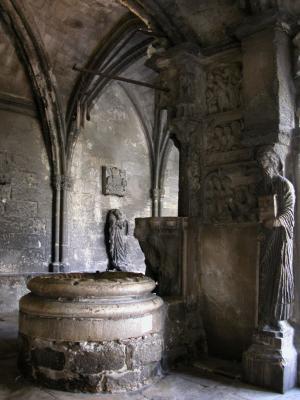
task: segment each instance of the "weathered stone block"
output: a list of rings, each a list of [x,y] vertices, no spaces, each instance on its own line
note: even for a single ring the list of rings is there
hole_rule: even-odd
[[[102,243],[104,247],[104,236],[97,223],[83,223],[79,220],[73,220],[72,224],[71,241],[74,248],[78,248],[80,249],[89,247],[89,248],[93,247],[94,248],[99,248]]]
[[[141,385],[140,380],[140,371],[127,371],[123,373],[114,374],[116,373],[111,374],[106,377],[106,391],[109,392],[118,392],[126,390],[134,390],[138,389]]]
[[[46,227],[45,220],[41,219],[35,218],[26,219],[27,222],[21,223],[19,218],[12,217],[10,218],[6,218],[1,221],[0,228],[0,233],[22,233],[27,235],[32,234],[45,235],[46,231]]]
[[[160,364],[159,362],[153,362],[149,364],[142,367],[140,375],[140,380],[144,383],[146,383],[149,379],[153,379],[155,377],[162,376]]]
[[[94,346],[93,351],[86,351],[82,348],[74,357],[71,369],[74,371],[83,374],[95,374],[107,370],[118,370],[123,368],[125,363],[125,346],[114,342],[109,342],[109,343],[97,346]]]
[[[52,201],[52,195],[51,191],[48,195],[48,201],[39,201],[38,204],[37,216],[40,218],[45,218],[49,220],[51,217],[51,208],[49,205]]]
[[[127,347],[127,361],[129,358],[128,364],[128,368],[133,369],[138,366],[160,361],[162,357],[162,353],[163,347],[162,339],[160,335],[150,335],[152,336],[147,336],[143,338],[133,339],[130,342]]]
[[[7,249],[40,249],[44,244],[44,238],[38,235],[29,235],[13,233],[4,233],[0,234],[0,239],[1,247],[3,247]]]
[[[282,393],[296,386],[297,378],[297,353],[293,343],[294,329],[285,322],[281,330],[264,329],[260,331],[255,332],[253,336],[253,343],[243,356],[244,377],[246,381],[252,384],[260,386]]]
[[[0,251],[0,271],[3,273],[18,273],[47,272],[47,260],[45,256],[44,249],[30,249],[25,248],[21,249],[11,248],[2,248]]]
[[[11,185],[9,184],[5,184],[1,185],[0,183],[0,201],[5,202],[9,201],[11,198]]]
[[[28,201],[10,201],[6,203],[5,210],[5,215],[10,217],[11,216],[26,218],[35,217],[37,214],[37,204],[36,202]]]
[[[101,390],[101,384],[102,376],[83,376],[81,375],[77,377],[70,376],[70,377],[54,379],[48,376],[38,369],[35,373],[37,381],[41,384],[52,389],[61,390],[65,390],[75,392],[89,392],[94,393]]]
[[[48,175],[46,175],[46,180],[43,175],[35,173],[30,173],[26,172],[16,171],[13,178],[12,183],[12,200],[33,201],[45,201],[47,200],[50,188],[50,184]]]
[[[6,276],[6,277],[2,275],[0,282],[0,290],[1,294],[0,303],[0,313],[11,313],[17,311],[19,306],[18,301],[21,296],[29,292],[27,288],[26,289],[25,276]],[[1,272],[2,270],[2,266],[0,261]],[[0,259],[1,261],[1,253],[0,255]]]
[[[79,188],[84,192],[82,193],[93,195],[97,195],[99,191],[100,193],[100,188],[99,181],[95,181],[97,180],[93,181],[82,181],[82,185],[83,187]]]
[[[57,371],[63,370],[65,363],[65,357],[64,353],[53,350],[50,348],[38,348],[31,350],[31,356],[33,364],[36,367],[44,367],[49,368],[53,370],[59,370]]]

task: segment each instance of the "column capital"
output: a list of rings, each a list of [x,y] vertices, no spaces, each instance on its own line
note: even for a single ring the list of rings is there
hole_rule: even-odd
[[[206,78],[204,68],[201,61],[202,56],[198,47],[189,43],[185,43],[184,45],[172,47],[162,52],[152,55],[146,64],[157,72],[159,72],[159,84],[169,89],[167,93],[163,92],[158,94],[157,99],[157,104],[159,108],[172,110],[171,115],[176,118],[181,117],[194,118],[200,115],[204,115],[206,111],[205,92],[205,84]]]
[[[201,119],[192,118],[178,117],[180,118],[175,118],[171,120],[170,127],[170,131],[176,138],[180,143],[181,145],[186,146],[192,144],[191,138],[194,133],[195,133],[202,123]]]
[[[234,31],[234,35],[240,40],[242,40],[254,34],[267,30],[278,30],[286,33],[287,35],[292,36],[295,32],[297,25],[297,18],[293,16],[282,11],[270,10],[269,12],[258,15],[253,15],[246,18],[243,23],[238,26]]]
[[[72,191],[73,187],[73,178],[67,175],[55,175],[53,178],[52,183],[53,187],[57,190],[64,191]]]

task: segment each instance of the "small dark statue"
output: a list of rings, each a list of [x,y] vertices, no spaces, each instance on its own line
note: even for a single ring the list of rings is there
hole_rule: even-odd
[[[108,270],[125,271],[128,265],[128,251],[127,247],[128,227],[128,222],[125,217],[123,213],[118,209],[113,209],[108,212],[106,224],[106,241],[107,249],[109,260]]]
[[[259,321],[260,328],[267,329],[281,329],[281,321],[285,321],[289,319],[291,315],[294,298],[293,257],[293,236],[295,195],[293,184],[280,174],[282,170],[282,163],[280,158],[273,148],[269,147],[261,150],[258,155],[259,164],[262,170],[263,176],[259,189],[259,200],[269,198],[274,206],[270,213],[260,217],[262,228],[260,259]]]

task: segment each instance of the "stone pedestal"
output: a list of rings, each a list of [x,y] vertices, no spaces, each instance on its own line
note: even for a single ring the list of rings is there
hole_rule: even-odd
[[[294,330],[287,322],[282,322],[280,330],[273,330],[268,328],[255,332],[253,336],[253,343],[249,349],[245,352],[243,357],[244,377],[247,382],[273,390],[280,393],[283,393],[292,388],[295,387],[297,378],[297,353],[293,344]]]
[[[160,363],[162,357],[164,312],[161,298],[151,293],[156,285],[152,280],[140,274],[118,272],[106,273],[95,274],[76,273],[41,276],[33,279],[27,284],[32,293],[22,297],[20,304],[19,327],[19,367],[26,378],[55,389],[61,389],[69,391],[96,392],[116,392],[139,389],[144,385],[152,383],[161,376]]]
[[[168,307],[166,329],[168,339],[164,342],[170,363],[180,354],[190,360],[190,354],[195,355],[195,350],[190,350],[193,343],[201,352],[207,345],[209,355],[220,359],[239,360],[252,342],[252,336],[256,318],[257,281],[258,277],[257,258],[257,243],[258,223],[204,224],[199,217],[163,217],[159,218],[136,218],[135,234],[145,255],[147,268],[146,273],[158,282],[159,293],[164,299]],[[189,342],[189,352],[180,344]]]

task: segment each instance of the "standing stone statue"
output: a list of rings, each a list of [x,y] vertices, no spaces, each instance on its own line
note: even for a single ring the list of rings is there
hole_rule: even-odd
[[[262,234],[260,248],[259,305],[259,319],[258,327],[254,332],[252,339],[252,344],[243,355],[243,362],[244,378],[247,382],[267,388],[282,393],[294,387],[297,382],[297,352],[293,344],[294,330],[287,321],[291,315],[294,298],[293,259],[293,234],[295,197],[293,185],[281,175],[282,163],[280,158],[273,148],[268,146],[259,152],[258,159],[263,174],[259,189],[259,209]]]
[[[258,156],[258,160],[263,173],[263,178],[260,187],[260,205],[263,198],[268,203],[269,213],[261,213],[262,230],[263,238],[261,243],[260,266],[259,321],[260,327],[280,328],[280,321],[285,321],[289,319],[291,315],[294,296],[293,259],[293,236],[295,195],[293,184],[281,175],[282,164],[280,158],[272,148],[262,149]]]
[[[109,260],[108,270],[112,270],[125,271],[128,266],[128,250],[127,246],[128,228],[128,222],[123,213],[118,209],[113,209],[108,212],[106,227],[106,238],[107,248]]]

